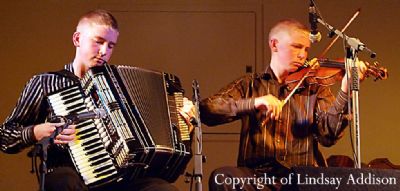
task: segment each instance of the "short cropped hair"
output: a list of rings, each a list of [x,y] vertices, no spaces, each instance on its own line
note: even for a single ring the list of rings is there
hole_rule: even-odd
[[[298,21],[294,19],[284,19],[276,23],[272,28],[269,33],[269,40],[276,34],[283,31],[288,32],[292,31],[293,29],[297,29],[301,30],[305,32],[309,32],[309,29],[305,25]]]
[[[78,26],[83,23],[89,21],[95,23],[99,25],[104,25],[112,28],[116,30],[117,31],[119,31],[118,23],[114,16],[110,13],[107,11],[100,9],[96,9],[98,10],[93,10],[86,13],[79,19]]]

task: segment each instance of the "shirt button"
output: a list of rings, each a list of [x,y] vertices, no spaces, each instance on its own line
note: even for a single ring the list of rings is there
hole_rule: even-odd
[[[278,139],[275,141],[279,144],[280,143],[280,139]]]

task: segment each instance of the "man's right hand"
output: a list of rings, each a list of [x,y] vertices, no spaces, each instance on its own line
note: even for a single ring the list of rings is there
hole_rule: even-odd
[[[41,123],[43,124],[35,125],[33,128],[34,135],[36,140],[39,141],[46,137],[48,137],[55,131],[57,127],[60,127],[64,125],[64,123]],[[66,128],[59,134],[55,137],[54,142],[56,144],[65,144],[75,139],[75,126],[77,125],[70,125]]]
[[[274,96],[270,94],[265,96],[255,98],[255,108],[261,111],[265,111],[266,113],[266,117],[270,117],[272,119],[278,120],[280,116],[282,109],[283,105],[283,101],[280,100]]]

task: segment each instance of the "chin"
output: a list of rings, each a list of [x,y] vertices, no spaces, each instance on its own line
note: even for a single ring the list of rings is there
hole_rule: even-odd
[[[95,66],[102,66],[106,63],[104,62],[100,63],[96,63]]]
[[[104,62],[92,62],[90,65],[90,67],[100,66],[104,65]]]

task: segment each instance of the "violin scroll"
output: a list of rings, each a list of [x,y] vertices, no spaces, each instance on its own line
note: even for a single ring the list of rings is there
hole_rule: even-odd
[[[386,80],[388,77],[388,73],[387,69],[383,67],[379,67],[379,62],[376,61],[371,64],[367,62],[365,62],[365,63],[367,67],[366,77],[372,76],[371,75],[375,77],[374,81],[381,80]]]

